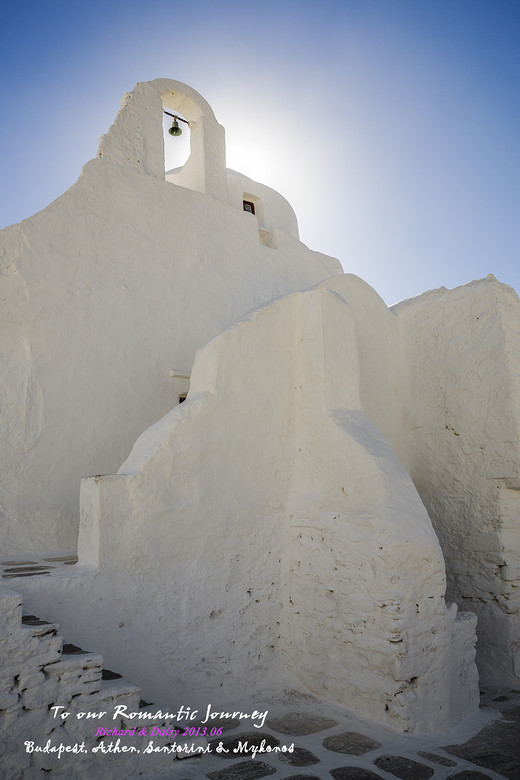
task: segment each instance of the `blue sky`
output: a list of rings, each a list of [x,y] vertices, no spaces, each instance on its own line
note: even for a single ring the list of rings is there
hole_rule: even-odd
[[[208,100],[227,133],[228,165],[277,189],[288,198],[297,212],[302,240],[312,248],[338,257],[346,270],[368,280],[389,304],[441,285],[452,287],[492,273],[520,291],[520,132],[520,0],[264,0],[254,3],[198,0],[94,1],[89,3],[51,2],[4,3],[0,23],[2,87],[0,227],[16,222],[43,208],[72,184],[85,163],[96,154],[98,137],[111,125],[123,94],[138,82],[164,76],[188,83]]]

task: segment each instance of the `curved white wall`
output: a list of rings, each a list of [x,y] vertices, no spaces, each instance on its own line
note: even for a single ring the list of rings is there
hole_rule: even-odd
[[[379,431],[369,422],[361,406],[355,325],[352,308],[335,291],[316,289],[278,299],[222,333],[197,352],[188,399],[141,435],[118,475],[84,479],[79,553],[84,575],[22,584],[32,603],[52,599],[63,625],[81,642],[95,639],[105,659],[139,681],[147,695],[157,696],[167,690],[193,701],[232,701],[237,695],[254,697],[255,689],[297,684],[379,722],[407,732],[438,730],[456,722],[479,704],[474,652],[474,618],[446,607],[443,557],[429,519],[410,478]],[[100,611],[88,610],[87,604],[102,604]]]

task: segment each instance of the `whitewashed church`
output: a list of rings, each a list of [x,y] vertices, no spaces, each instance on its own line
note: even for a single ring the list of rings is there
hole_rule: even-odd
[[[23,697],[29,689],[43,708],[70,704],[77,692],[64,671],[56,683],[60,649],[43,631],[33,631],[29,650],[20,609],[57,623],[70,640],[94,650],[150,696],[203,703],[285,686],[306,691],[402,732],[430,732],[457,723],[478,706],[478,681],[520,687],[520,304],[516,293],[490,276],[454,290],[438,289],[389,308],[369,285],[343,270],[339,262],[300,243],[294,210],[279,193],[226,167],[224,130],[205,99],[183,83],[159,79],[135,86],[75,184],[45,210],[0,232],[2,302],[1,501],[3,575],[0,606],[9,651],[1,668],[0,718],[28,717]],[[184,167],[165,173],[162,120],[165,109],[190,136],[191,154]],[[76,679],[96,692],[85,668]]]

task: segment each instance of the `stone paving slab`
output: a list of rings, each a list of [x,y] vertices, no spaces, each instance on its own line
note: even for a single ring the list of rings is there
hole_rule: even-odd
[[[466,770],[461,772],[454,775],[449,775],[447,780],[489,780],[489,775],[476,771],[470,770]]]
[[[520,707],[517,707],[503,710],[503,714],[504,720],[511,721],[520,721]]]
[[[418,756],[426,759],[431,762],[444,766],[451,767],[456,766],[456,762],[452,761],[452,760],[442,756],[428,752],[422,751],[418,751]]]
[[[401,780],[427,780],[433,776],[434,770],[430,767],[411,759],[397,755],[385,755],[377,758],[374,762],[375,766],[393,775]]]
[[[509,780],[520,780],[520,722],[503,720],[485,727],[474,737],[461,745],[451,745],[443,748],[446,752],[484,768],[493,770]]]
[[[304,736],[328,729],[337,725],[337,721],[308,713],[291,712],[281,718],[275,718],[269,719],[267,724],[272,730],[287,734],[294,736]]]
[[[370,738],[361,734],[354,732],[346,732],[326,738],[322,743],[325,748],[331,751],[346,754],[356,755],[359,756],[381,747],[381,744]]]
[[[320,759],[315,756],[312,752],[304,748],[299,747],[295,747],[293,753],[282,753],[278,755],[280,762],[289,764],[296,767],[309,766],[318,763]]]
[[[292,775],[289,777],[284,779],[287,780],[321,780],[321,778],[320,778],[315,775],[307,775],[300,774],[296,775]]]
[[[260,761],[252,760],[233,765],[233,767],[210,773],[206,776],[212,780],[256,780],[276,773],[276,769]]]
[[[336,780],[381,780],[382,776],[373,772],[373,771],[363,768],[357,767],[350,767],[346,766],[337,768],[330,771],[330,775]]]

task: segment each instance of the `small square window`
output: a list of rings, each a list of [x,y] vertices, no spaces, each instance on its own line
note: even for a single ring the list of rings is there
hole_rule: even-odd
[[[254,215],[255,213],[255,206],[253,202],[245,200],[243,200],[243,210]]]
[[[185,393],[180,395],[179,394],[178,400],[179,405],[185,401],[187,397],[187,393]]]

